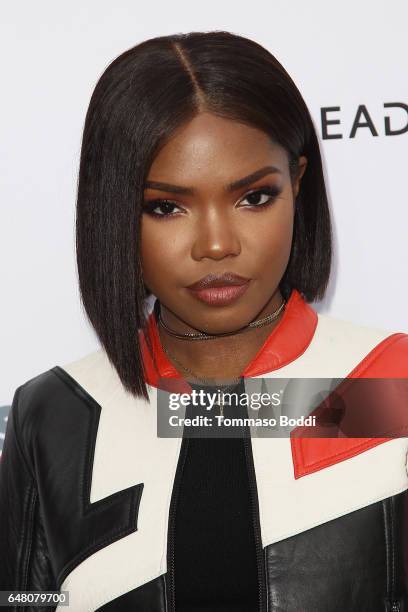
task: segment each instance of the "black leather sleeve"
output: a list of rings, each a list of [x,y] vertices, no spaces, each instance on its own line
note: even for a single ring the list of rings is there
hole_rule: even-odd
[[[0,590],[57,590],[48,553],[39,504],[34,473],[24,453],[24,446],[20,438],[19,421],[19,397],[22,385],[15,392],[7,423],[2,455],[0,459]],[[38,612],[43,608],[27,606],[23,608],[12,604],[7,610],[34,610]],[[45,607],[44,610],[51,611],[52,607]]]

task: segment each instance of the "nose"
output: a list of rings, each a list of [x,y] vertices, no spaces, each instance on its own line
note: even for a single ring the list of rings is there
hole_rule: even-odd
[[[198,261],[204,258],[208,258],[218,260],[226,257],[239,255],[241,251],[241,242],[238,230],[235,223],[228,211],[224,211],[213,208],[203,215],[197,220],[195,234],[191,252],[192,258]]]

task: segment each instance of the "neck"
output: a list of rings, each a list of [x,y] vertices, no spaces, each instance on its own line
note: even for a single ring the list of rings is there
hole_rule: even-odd
[[[282,311],[278,318],[263,327],[246,329],[231,335],[207,340],[190,340],[176,338],[170,335],[159,325],[158,330],[162,345],[172,353],[178,361],[192,370],[199,376],[205,378],[223,379],[236,378],[240,376],[247,365],[257,353],[281,318],[284,311]],[[165,324],[178,333],[199,332],[179,319],[172,313],[162,306],[161,315]],[[267,316],[279,308],[282,302],[282,295],[278,289],[257,316],[256,320]],[[182,372],[177,364],[173,363],[174,367],[179,370],[182,376],[186,376],[185,372]]]

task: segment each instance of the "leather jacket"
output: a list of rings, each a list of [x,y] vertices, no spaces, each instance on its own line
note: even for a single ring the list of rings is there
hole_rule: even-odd
[[[151,402],[131,396],[125,389],[102,348],[71,363],[42,372],[16,389],[7,425],[0,468],[0,590],[68,590],[70,606],[43,607],[9,606],[9,610],[68,610],[73,612],[118,611],[174,612],[174,569],[172,561],[174,502],[183,462],[184,438],[157,437],[156,402],[160,380],[184,383],[160,345],[154,314],[150,314],[148,328],[154,352],[149,354],[144,336],[140,335]],[[326,439],[249,437],[245,442],[253,503],[259,582],[259,612],[408,612],[408,437]],[[280,377],[285,379],[383,377],[408,378],[408,335],[364,327],[317,312],[293,289],[282,318],[242,375],[254,381]]]

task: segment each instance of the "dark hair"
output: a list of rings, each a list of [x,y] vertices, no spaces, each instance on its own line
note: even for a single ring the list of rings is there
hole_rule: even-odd
[[[325,293],[331,267],[331,225],[318,140],[308,108],[292,79],[273,55],[259,44],[247,38],[225,31],[184,33],[151,38],[127,50],[110,63],[95,86],[86,116],[82,142],[78,183],[76,229],[77,261],[81,299],[87,316],[126,389],[136,396],[148,399],[138,329],[145,329],[147,289],[143,280],[140,249],[140,224],[145,180],[154,157],[178,127],[187,122],[203,110],[259,128],[287,151],[291,171],[295,172],[298,156],[306,155],[308,163],[295,204],[293,244],[288,265],[280,284],[281,293],[287,298],[295,287],[307,301],[321,299]]]

